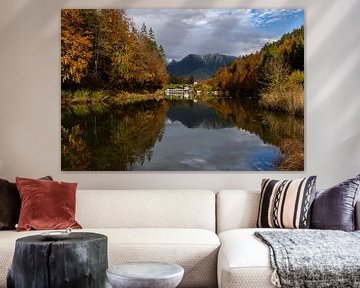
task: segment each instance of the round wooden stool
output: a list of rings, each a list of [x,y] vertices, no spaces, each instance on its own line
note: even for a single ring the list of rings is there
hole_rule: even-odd
[[[31,236],[20,238],[16,241],[15,250],[12,266],[8,274],[7,282],[8,288],[28,287],[45,288],[93,288],[104,287],[106,282],[106,270],[108,266],[107,253],[107,236],[95,233],[79,232],[74,232],[69,234],[67,238],[58,240],[49,240],[40,235]]]

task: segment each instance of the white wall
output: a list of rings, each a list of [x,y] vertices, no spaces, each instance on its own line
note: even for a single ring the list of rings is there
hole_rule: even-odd
[[[53,1],[45,0],[0,1],[0,178],[14,180],[15,176],[37,177],[50,174],[56,179],[67,181],[77,181],[81,189],[146,188],[206,188],[214,190],[229,188],[243,188],[258,189],[263,177],[287,178],[313,174],[318,175],[318,187],[325,187],[337,181],[360,173],[360,0],[312,0],[306,1],[290,0],[286,1],[276,0],[205,0],[201,1],[179,0],[165,1],[125,0],[119,1],[71,0]],[[100,172],[61,172],[60,159],[60,8],[128,8],[130,7],[197,7],[270,8],[274,7],[305,8],[306,62],[305,173],[224,172]]]

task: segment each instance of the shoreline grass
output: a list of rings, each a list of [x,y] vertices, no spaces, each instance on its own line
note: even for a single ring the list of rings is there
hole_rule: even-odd
[[[259,103],[263,108],[276,111],[285,112],[295,115],[304,115],[304,91],[302,87],[298,87],[293,89],[283,91],[275,89],[261,94],[260,97]]]
[[[117,104],[132,103],[140,101],[149,100],[153,99],[160,100],[164,98],[164,90],[158,90],[152,93],[148,93],[148,91],[138,92],[111,91],[107,90],[101,90],[93,91],[82,89],[83,90],[71,91],[61,91],[61,103],[63,106],[72,105],[78,105],[107,104]]]
[[[286,139],[284,140],[280,143],[279,147],[284,156],[277,164],[277,167],[279,171],[304,171],[304,142],[298,139],[292,138],[290,139]]]
[[[286,80],[276,86],[266,90],[260,93],[260,97],[259,104],[265,108],[271,110],[284,112],[295,115],[304,115],[304,72],[302,71],[296,70],[289,75]]]
[[[109,92],[105,90],[96,91],[92,91],[83,89],[82,90],[78,90],[73,92],[69,91],[62,91],[61,94],[61,100],[62,104],[85,104],[102,103],[106,102],[109,97]]]

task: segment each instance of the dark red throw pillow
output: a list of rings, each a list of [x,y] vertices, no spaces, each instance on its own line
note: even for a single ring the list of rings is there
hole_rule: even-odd
[[[17,231],[31,230],[54,229],[81,228],[80,224],[75,219],[75,207],[76,205],[75,198],[77,183],[69,183],[53,181],[22,178],[17,177],[16,182],[22,203],[20,213]]]
[[[15,226],[18,222],[20,211],[21,204],[21,200],[19,194],[16,184],[8,181],[4,179],[0,179],[0,230],[16,230]],[[52,176],[46,176],[39,179],[52,180]]]

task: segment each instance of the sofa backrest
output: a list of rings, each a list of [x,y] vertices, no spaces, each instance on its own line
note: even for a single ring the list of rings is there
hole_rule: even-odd
[[[76,220],[85,228],[197,228],[215,231],[215,193],[208,190],[78,190],[76,196]]]
[[[222,190],[216,194],[217,220],[217,233],[228,230],[242,228],[252,228],[256,227],[256,223],[259,204],[260,198],[260,191],[236,190]]]
[[[257,220],[260,198],[260,191],[234,190],[224,190],[216,193],[217,221],[217,233],[228,230],[243,228],[255,228]],[[360,200],[358,198],[355,209],[355,218],[356,230],[360,230]]]

